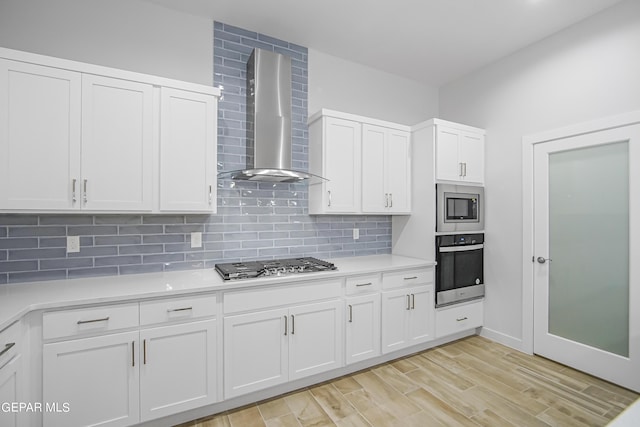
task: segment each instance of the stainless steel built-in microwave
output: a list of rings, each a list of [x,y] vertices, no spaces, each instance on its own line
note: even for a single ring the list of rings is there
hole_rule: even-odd
[[[484,188],[479,186],[466,186],[447,184],[436,184],[436,207],[437,211],[436,220],[436,232],[456,232],[479,231],[484,230]]]

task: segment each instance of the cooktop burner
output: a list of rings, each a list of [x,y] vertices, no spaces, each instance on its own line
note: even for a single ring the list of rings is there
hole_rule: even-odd
[[[231,280],[271,276],[279,276],[291,274],[335,270],[338,268],[332,263],[311,257],[274,260],[251,261],[243,262],[216,264],[215,268],[224,280]]]

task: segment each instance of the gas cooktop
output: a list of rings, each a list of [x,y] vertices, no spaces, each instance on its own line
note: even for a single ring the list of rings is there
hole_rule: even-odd
[[[216,264],[215,269],[224,280],[232,280],[271,276],[278,276],[301,273],[336,270],[338,268],[332,263],[311,257],[298,258],[274,260],[265,260]]]

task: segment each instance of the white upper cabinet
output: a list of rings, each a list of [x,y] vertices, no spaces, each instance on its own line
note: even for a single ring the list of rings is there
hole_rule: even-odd
[[[53,209],[71,209],[79,205],[81,134],[81,73],[15,61],[0,59],[0,209],[48,210]],[[76,203],[73,202],[73,184],[76,188]]]
[[[212,213],[216,212],[216,182],[217,148],[216,143],[217,121],[217,100],[215,96],[162,87],[161,92],[160,170],[160,211],[184,211]]]
[[[311,182],[309,186],[310,200],[310,214],[334,213],[338,214],[357,213],[361,210],[360,197],[361,190],[360,175],[361,153],[361,136],[362,128],[360,123],[333,117],[323,117],[310,125],[310,172],[327,179],[319,183]]]
[[[362,209],[364,213],[396,214],[411,213],[411,158],[410,135],[408,131],[399,130],[366,124],[363,126],[362,161]]]
[[[411,209],[411,184],[410,137],[409,128],[401,125],[323,109],[309,119],[310,139],[309,160],[311,173],[324,177],[328,181],[316,182],[312,181],[309,186],[309,209],[311,214],[409,214]]]
[[[456,127],[454,123],[444,125],[437,122],[436,127],[435,160],[436,166],[436,181],[452,181],[484,184],[484,144],[485,136],[482,130],[464,126]]]
[[[152,173],[153,161],[152,152],[153,134],[152,111],[152,85],[100,76],[83,74],[82,79],[82,141],[81,174],[77,176],[81,189],[81,202],[75,204],[86,210],[151,211],[153,206],[152,195]]]
[[[0,211],[17,212],[65,211],[70,212],[215,212],[216,133],[217,97],[221,91],[215,88],[0,48]]]

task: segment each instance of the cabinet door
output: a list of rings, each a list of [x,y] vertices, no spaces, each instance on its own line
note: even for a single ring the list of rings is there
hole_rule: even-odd
[[[20,375],[21,355],[16,355],[10,361],[0,368],[0,404],[9,404],[22,401],[20,394]],[[14,412],[0,408],[0,425],[4,427],[16,427],[21,425],[20,420],[21,415],[18,411]]]
[[[348,364],[371,358],[380,355],[380,294],[374,294],[357,297],[347,298],[346,303],[346,364]]]
[[[385,167],[386,191],[389,195],[389,207],[388,211],[391,213],[410,213],[411,209],[411,152],[410,133],[401,131],[390,130],[388,134],[388,141],[386,145]]]
[[[89,210],[125,210],[142,211],[152,209],[152,173],[153,161],[152,152],[153,134],[152,111],[152,85],[92,75],[82,75],[82,180],[81,184],[82,198],[82,208]]]
[[[484,183],[484,137],[483,135],[466,132],[462,132],[460,136],[459,160],[463,165],[463,180],[467,182]]]
[[[411,301],[411,306],[409,322],[408,339],[408,344],[413,345],[429,341],[435,338],[435,306],[433,286],[420,286],[409,290]]]
[[[384,213],[389,204],[385,180],[386,173],[385,168],[385,158],[388,134],[388,130],[381,127],[370,125],[363,125],[362,133],[362,211],[369,213]]]
[[[458,130],[438,125],[437,128],[435,149],[436,167],[436,180],[443,180],[457,181],[461,180],[461,166],[458,157],[458,150],[460,134]]]
[[[79,73],[36,65],[0,59],[0,209],[30,210],[69,209],[79,206],[79,192],[76,197],[77,203],[73,202],[72,186],[75,179],[78,187],[80,176],[80,131],[81,79]]]
[[[141,348],[140,363],[140,406],[141,422],[210,404],[216,402],[216,319],[148,329],[140,331]]]
[[[322,194],[324,211],[328,213],[352,213],[359,212],[361,207],[360,200],[361,188],[360,184],[361,160],[361,124],[352,121],[328,117],[324,124],[323,149],[324,147],[323,160],[324,178],[329,179],[323,183],[325,190]]]
[[[84,426],[127,426],[139,422],[139,359],[136,352],[138,348],[138,331],[48,344],[43,345],[43,401],[60,404],[59,412],[45,411],[43,415],[44,426],[59,426],[63,427]],[[68,411],[64,412],[64,403],[68,403]]]
[[[400,289],[395,291],[383,292],[382,295],[382,353],[385,354],[408,346],[407,332],[410,308],[410,296],[408,291],[404,289]]]
[[[289,359],[289,381],[338,368],[342,366],[342,332],[341,311],[342,305],[340,301],[331,301],[290,308]]]
[[[165,211],[175,211],[215,213],[217,204],[216,193],[217,149],[216,143],[217,121],[217,100],[215,96],[194,93],[170,88],[161,88],[160,179],[160,210]]]
[[[289,329],[288,313],[286,309],[275,310],[224,317],[224,381],[225,399],[283,383],[288,380],[288,353],[287,349]]]

